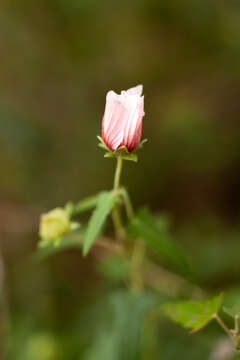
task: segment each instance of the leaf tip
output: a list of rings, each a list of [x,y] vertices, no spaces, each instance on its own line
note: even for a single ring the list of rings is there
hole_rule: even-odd
[[[83,257],[86,257],[88,255],[90,248],[90,247],[86,241],[84,242],[83,243],[82,251]]]

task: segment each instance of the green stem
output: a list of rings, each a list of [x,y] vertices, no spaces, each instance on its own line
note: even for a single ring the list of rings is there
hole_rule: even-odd
[[[222,320],[217,314],[215,317],[215,318],[218,323],[228,335],[235,345],[235,340],[233,336],[231,331],[230,330],[225,324]]]
[[[120,239],[124,237],[124,230],[122,225],[120,213],[119,204],[117,204],[112,211],[112,217],[116,235],[117,240],[118,239]],[[121,156],[118,156],[117,159],[117,164],[115,172],[114,180],[113,191],[117,194],[119,190],[121,173],[122,171],[122,164],[123,160]]]
[[[145,244],[140,240],[136,239],[135,242],[132,254],[131,261],[131,287],[132,291],[136,292],[140,292],[143,290],[144,286],[144,281],[142,272],[145,254]]]
[[[128,192],[127,192],[125,188],[121,189],[121,195],[122,195],[125,206],[128,219],[130,220],[134,217],[134,213],[132,205]]]
[[[131,288],[134,292],[138,292],[142,290],[144,286],[142,271],[144,261],[145,253],[145,245],[141,240],[136,239],[133,250],[131,260],[131,273],[130,277],[131,283]],[[119,191],[120,183],[120,179],[122,167],[123,160],[121,156],[117,156],[117,163],[114,180],[114,185],[113,189],[116,194],[120,192],[122,195],[125,206],[128,219],[130,220],[134,217],[134,213],[130,198],[127,191],[124,188]],[[121,239],[125,235],[121,220],[119,205],[118,203],[112,211],[112,216],[115,228],[116,233],[116,237]]]
[[[239,331],[239,317],[237,314],[235,317],[235,330],[234,328],[236,335],[238,335]]]
[[[132,291],[136,292],[140,292],[142,291],[144,287],[143,270],[144,261],[146,249],[145,245],[141,240],[137,239],[136,238],[132,253],[131,260],[131,265],[130,284]],[[121,195],[122,195],[126,210],[127,216],[129,221],[131,221],[134,216],[134,213],[131,201],[128,193],[125,189],[121,189]]]
[[[117,163],[114,179],[114,188],[113,188],[115,192],[117,192],[119,188],[120,184],[120,179],[122,170],[123,160],[121,156],[118,156],[117,159]]]

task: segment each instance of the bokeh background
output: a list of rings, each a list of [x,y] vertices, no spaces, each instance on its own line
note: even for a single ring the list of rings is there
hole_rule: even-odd
[[[32,262],[31,255],[36,248],[38,239],[38,220],[41,212],[111,187],[114,165],[112,159],[103,159],[103,151],[97,147],[96,135],[100,134],[106,93],[110,88],[118,92],[140,83],[144,84],[145,104],[144,135],[149,141],[140,153],[138,164],[125,164],[123,182],[127,185],[136,206],[148,204],[153,211],[168,213],[172,220],[172,231],[194,261],[197,283],[211,292],[232,288],[238,294],[240,267],[240,83],[240,3],[236,0],[138,0],[115,2],[107,0],[54,0],[30,1],[2,0],[0,6],[0,157],[0,213],[1,269],[6,269],[2,299],[1,340],[2,355],[8,346],[7,360],[61,360],[100,359],[99,351],[109,342],[97,343],[96,329],[102,309],[102,296],[108,287],[97,271],[95,261],[91,256],[86,260],[74,251],[61,254],[40,263]],[[147,359],[207,359],[219,334],[214,326],[203,335],[192,337],[163,318],[156,330],[156,338],[147,353]]]

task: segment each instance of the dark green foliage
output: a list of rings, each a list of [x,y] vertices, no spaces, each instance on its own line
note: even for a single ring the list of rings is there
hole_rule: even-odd
[[[139,352],[143,330],[144,319],[147,312],[154,304],[154,298],[149,294],[144,294],[138,295],[125,292],[116,292],[110,296],[104,309],[106,314],[105,321],[102,323],[97,325],[97,333],[92,341],[92,345],[87,354],[86,360],[134,360],[139,359]]]
[[[137,212],[136,216],[129,225],[128,231],[130,236],[143,239],[149,247],[160,256],[163,260],[167,260],[173,266],[177,269],[185,274],[189,274],[189,264],[187,259],[182,250],[180,245],[175,241],[168,231],[167,224],[164,218],[153,216],[147,208],[142,208]]]

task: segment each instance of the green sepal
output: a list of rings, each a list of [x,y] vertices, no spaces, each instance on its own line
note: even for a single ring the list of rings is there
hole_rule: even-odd
[[[129,152],[126,146],[122,146],[118,148],[115,152],[117,155],[125,156],[129,154]]]
[[[137,149],[139,149],[143,148],[144,144],[148,142],[148,139],[143,139],[139,145]]]
[[[116,151],[112,151],[108,149],[107,148],[108,152],[106,153],[105,153],[104,157],[116,158],[120,156],[123,158],[128,156],[129,155],[134,153],[130,153],[126,147],[127,146],[123,146],[119,147]]]
[[[99,142],[98,146],[102,148],[107,151],[104,155],[105,158],[116,158],[120,156],[125,160],[137,162],[138,160],[137,154],[134,152],[129,152],[126,146],[122,146],[120,147],[115,151],[111,151],[107,146],[102,138],[103,137],[97,136]],[[145,139],[140,143],[140,144],[136,150],[137,150],[143,147],[144,143],[145,143],[149,140]]]
[[[114,152],[108,152],[104,154],[104,157],[107,158],[117,158],[117,154]]]
[[[107,151],[109,152],[105,153],[104,157],[109,158],[116,158],[120,156],[125,160],[137,162],[138,160],[137,154],[133,152],[130,153],[125,146],[123,146],[119,148],[114,152]]]
[[[97,138],[99,141],[99,142],[98,146],[109,152],[111,152],[111,151],[107,146],[101,136],[97,136]]]
[[[130,153],[122,157],[125,161],[126,160],[136,162],[138,161],[138,157],[137,154],[133,153]]]
[[[125,155],[121,155],[123,157],[121,158],[125,160],[137,162],[138,160],[137,154],[133,153],[126,153]],[[119,153],[117,152],[109,152],[105,153],[104,157],[107,158],[117,158],[119,155]]]
[[[99,143],[98,146],[103,149],[109,151],[109,150],[106,145],[105,145],[101,143]]]

